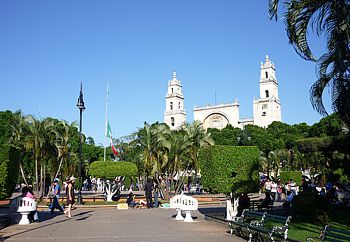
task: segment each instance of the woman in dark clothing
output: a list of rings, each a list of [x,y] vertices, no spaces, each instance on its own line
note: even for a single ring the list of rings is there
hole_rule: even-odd
[[[66,217],[71,218],[71,210],[72,206],[75,202],[74,187],[75,180],[76,178],[72,176],[73,177],[70,177],[67,187],[66,194],[66,202],[67,208],[64,212],[66,215]]]

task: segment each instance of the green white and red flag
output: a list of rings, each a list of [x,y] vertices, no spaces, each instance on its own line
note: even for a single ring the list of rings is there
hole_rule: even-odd
[[[110,140],[111,148],[114,155],[117,156],[119,155],[118,152],[115,147],[113,143],[112,132],[111,127],[109,123],[110,122],[107,122],[107,126],[106,137],[108,137]]]
[[[108,120],[107,124],[106,137],[107,137],[112,140],[112,131]]]

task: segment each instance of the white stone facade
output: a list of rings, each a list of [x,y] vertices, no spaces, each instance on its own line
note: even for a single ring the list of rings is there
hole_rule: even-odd
[[[202,122],[204,129],[211,128],[215,128],[220,129],[224,128],[229,124],[236,127],[238,126],[239,118],[239,104],[237,100],[235,102],[227,104],[213,105],[215,106],[208,105],[204,107],[194,107],[194,120],[199,120]]]
[[[260,99],[254,100],[253,105],[254,125],[260,126],[262,127],[266,127],[274,121],[281,121],[281,106],[278,94],[278,84],[275,73],[275,66],[270,60],[268,56],[265,57],[265,63],[261,63],[261,70],[259,86],[260,86]]]
[[[281,106],[278,94],[278,83],[276,77],[274,64],[271,61],[267,55],[264,63],[261,63],[260,72],[259,91],[260,94],[259,99],[254,99],[253,104],[253,118],[239,118],[239,104],[236,99],[233,103],[214,105],[210,105],[199,107],[195,107],[193,111],[194,115],[194,120],[199,120],[205,129],[210,128],[216,128],[220,129],[224,128],[229,124],[233,126],[233,127],[244,128],[245,125],[252,124],[262,127],[266,127],[274,121],[281,121]],[[166,110],[164,116],[164,122],[168,124],[172,129],[176,129],[186,122],[186,115],[183,104],[184,104],[184,98],[182,92],[181,82],[176,79],[176,74],[174,71],[173,79],[168,82],[168,91],[166,97]]]
[[[176,74],[176,72],[173,73],[173,77],[172,79],[168,81],[168,89],[166,95],[166,107],[164,115],[164,123],[168,124],[168,126],[172,129],[177,129],[181,127],[186,121],[186,113],[184,107],[184,97],[182,92],[182,88],[181,81],[177,79]]]

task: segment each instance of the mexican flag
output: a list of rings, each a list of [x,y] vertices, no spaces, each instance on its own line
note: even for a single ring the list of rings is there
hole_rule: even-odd
[[[115,147],[113,143],[112,132],[111,127],[109,123],[109,120],[107,123],[106,137],[110,139],[111,148],[114,155],[117,156],[119,155],[118,152]]]

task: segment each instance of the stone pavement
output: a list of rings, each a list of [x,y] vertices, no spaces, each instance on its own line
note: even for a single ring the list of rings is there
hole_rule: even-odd
[[[234,242],[245,241],[240,238],[226,234],[227,226],[204,220],[203,215],[198,212],[194,212],[195,222],[191,223],[187,223],[175,221],[173,217],[176,213],[174,209],[140,209],[118,210],[115,208],[109,208],[87,209],[80,208],[72,211],[73,218],[68,219],[63,215],[56,214],[52,216],[46,211],[39,214],[43,222],[26,225],[12,225],[0,230],[0,241],[84,241],[127,241],[187,241],[194,242],[198,241],[202,242],[209,241],[227,241]]]

